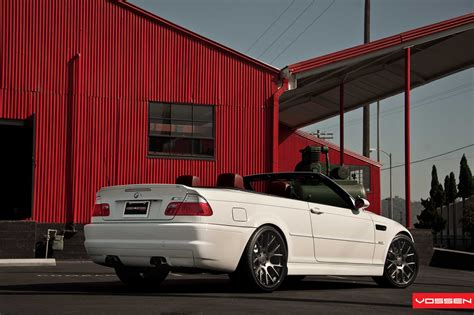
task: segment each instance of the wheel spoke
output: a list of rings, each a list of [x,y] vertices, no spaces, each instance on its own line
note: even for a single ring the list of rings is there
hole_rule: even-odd
[[[277,277],[280,277],[280,275],[277,270],[276,270],[274,266],[270,266],[275,273],[276,273]]]
[[[268,253],[268,254],[271,258],[280,247],[280,244],[278,244],[275,248]]]
[[[403,269],[401,269],[401,272],[402,282],[405,282],[404,278],[406,277],[408,283],[409,278],[407,274],[405,273]]]
[[[273,237],[268,243],[266,247],[267,251],[268,250],[271,244],[275,239],[274,235]]]

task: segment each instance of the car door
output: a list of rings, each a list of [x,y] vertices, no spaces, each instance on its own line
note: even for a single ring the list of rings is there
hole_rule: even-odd
[[[374,250],[374,225],[370,214],[363,210],[354,210],[351,199],[342,189],[331,182],[321,181],[314,184],[312,188],[307,189],[311,195],[306,197],[311,215],[311,220],[315,257],[318,262],[338,263],[371,264]]]

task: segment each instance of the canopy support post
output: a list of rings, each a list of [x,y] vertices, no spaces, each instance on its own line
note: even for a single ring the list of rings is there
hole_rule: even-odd
[[[340,93],[339,97],[340,103],[340,162],[341,166],[344,165],[344,83],[340,83]]]
[[[411,51],[410,47],[405,48],[405,196],[406,218],[406,227],[411,229],[411,185],[410,162],[410,97],[411,81],[410,77],[411,63],[410,57]]]

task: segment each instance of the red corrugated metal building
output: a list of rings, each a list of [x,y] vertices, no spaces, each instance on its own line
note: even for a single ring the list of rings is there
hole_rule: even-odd
[[[146,12],[124,1],[71,0],[25,1],[3,0],[0,4],[0,136],[2,148],[2,190],[11,192],[11,197],[32,204],[31,212],[23,211],[23,218],[42,223],[88,223],[95,198],[95,193],[101,186],[134,183],[171,183],[178,175],[189,174],[199,176],[203,185],[214,185],[217,175],[224,172],[236,172],[244,175],[253,173],[292,170],[300,157],[300,149],[309,144],[320,144],[315,139],[282,127],[278,138],[278,100],[281,71]],[[378,211],[380,203],[380,165],[349,152],[347,162],[368,166],[371,172],[371,201]],[[18,171],[32,180],[32,185],[16,182],[14,178]],[[27,196],[28,189],[34,193],[32,198]],[[180,104],[179,110],[168,104]],[[17,147],[21,154],[12,153]],[[34,158],[31,169],[31,154]]]

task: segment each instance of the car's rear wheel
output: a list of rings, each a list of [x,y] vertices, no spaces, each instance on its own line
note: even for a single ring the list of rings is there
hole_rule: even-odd
[[[157,268],[143,268],[127,267],[121,266],[115,268],[116,274],[121,281],[128,286],[141,287],[157,286],[166,279],[169,272],[169,268],[165,266],[161,266]]]
[[[276,290],[283,282],[287,274],[287,264],[288,254],[286,245],[283,236],[273,226],[263,226],[256,231],[247,244],[242,261],[237,274],[244,273],[246,277],[254,287],[262,291],[269,292]]]
[[[405,288],[411,285],[415,281],[418,271],[418,256],[413,242],[410,237],[399,233],[392,241],[389,248],[386,259],[383,276],[379,277],[373,277],[374,281],[378,284],[382,286],[398,288]]]

